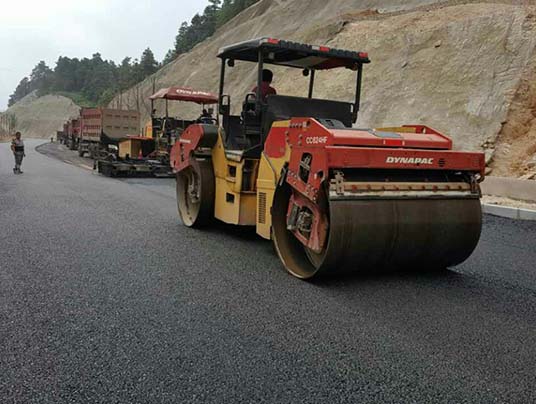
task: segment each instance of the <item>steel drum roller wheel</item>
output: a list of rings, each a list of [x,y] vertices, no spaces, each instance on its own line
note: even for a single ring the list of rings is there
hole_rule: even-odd
[[[303,279],[307,279],[312,277],[317,273],[318,269],[311,261],[317,261],[309,259],[308,252],[303,245],[292,233],[287,230],[287,214],[289,201],[292,193],[291,188],[285,184],[279,186],[276,190],[274,197],[272,209],[272,236],[274,247],[286,270],[293,276]]]
[[[214,208],[215,182],[212,163],[210,159],[199,159],[192,158],[190,166],[176,175],[176,190],[178,210],[179,215],[183,224],[189,227],[198,227],[207,225],[214,219]]]
[[[410,199],[338,200],[321,199],[320,206],[328,211],[329,225],[328,236],[323,251],[318,254],[308,250],[286,227],[286,217],[291,190],[287,184],[276,189],[272,213],[272,230],[274,246],[287,271],[298,278],[307,279],[320,274],[327,275],[344,272],[381,272],[407,270],[431,271],[459,264],[470,256],[477,244],[480,236],[482,215],[479,199]]]

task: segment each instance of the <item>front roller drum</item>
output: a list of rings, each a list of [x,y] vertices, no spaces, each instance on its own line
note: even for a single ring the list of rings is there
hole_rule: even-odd
[[[476,247],[481,233],[482,219],[480,199],[397,199],[353,200],[325,200],[321,204],[328,213],[329,226],[327,239],[321,252],[313,252],[306,247],[287,228],[287,216],[289,200],[292,190],[286,185],[276,191],[272,212],[272,231],[274,244],[279,256],[288,272],[297,277],[307,279],[320,274],[334,274],[344,272],[383,272],[407,270],[418,270],[431,271],[459,264],[467,259]]]
[[[215,180],[212,163],[211,159],[201,159],[191,158],[191,165],[176,174],[176,190],[178,210],[179,215],[183,224],[189,227],[199,227],[207,225],[214,219]]]

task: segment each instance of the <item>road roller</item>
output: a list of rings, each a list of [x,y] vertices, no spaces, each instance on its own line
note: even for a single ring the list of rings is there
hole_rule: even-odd
[[[378,272],[408,270],[438,270],[461,263],[471,255],[480,237],[482,216],[479,184],[484,178],[485,162],[483,153],[455,151],[449,137],[425,125],[403,125],[381,128],[355,128],[358,115],[364,65],[370,62],[367,53],[299,43],[271,38],[260,38],[231,45],[220,49],[221,71],[219,94],[219,120],[217,124],[193,124],[186,129],[171,151],[170,162],[176,177],[178,213],[183,224],[190,227],[208,226],[216,219],[229,224],[255,227],[258,235],[272,241],[284,268],[292,275],[304,279],[347,272]],[[301,69],[305,80],[303,97],[263,93],[263,71],[269,64]],[[356,93],[350,102],[314,98],[315,73],[334,69],[350,69],[354,78],[348,84]],[[255,92],[247,94],[233,109],[230,96],[225,92],[226,71],[238,62],[256,63],[258,72]]]

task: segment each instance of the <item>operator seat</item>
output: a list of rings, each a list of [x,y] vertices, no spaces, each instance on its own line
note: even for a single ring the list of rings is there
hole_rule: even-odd
[[[259,113],[256,109],[256,98],[254,93],[248,93],[242,106],[242,110],[241,117],[243,128],[242,134],[245,140],[248,149],[260,144],[261,134],[262,113]]]

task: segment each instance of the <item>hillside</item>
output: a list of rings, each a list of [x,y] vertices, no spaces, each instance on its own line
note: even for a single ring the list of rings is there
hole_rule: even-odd
[[[149,117],[150,105],[148,98],[154,88],[178,85],[217,92],[220,65],[216,55],[220,47],[254,37],[269,36],[368,52],[373,62],[365,68],[362,105],[358,127],[372,127],[410,123],[423,123],[434,127],[453,137],[457,148],[486,151],[488,164],[496,175],[519,176],[536,170],[536,45],[536,0],[439,1],[435,0],[307,0],[261,0],[232,19],[209,38],[110,102],[110,107],[139,109],[144,121]],[[68,98],[50,95],[40,98],[31,93],[5,112],[17,115],[17,128],[28,136],[48,137],[61,127],[61,123],[78,112],[78,106]],[[353,96],[353,79],[350,71],[336,70],[318,74],[314,96],[348,100]],[[245,95],[256,82],[253,64],[237,63],[236,67],[227,71],[225,92],[231,95],[234,110],[239,108]],[[280,94],[305,95],[308,84],[299,72],[275,68],[274,85]],[[199,106],[172,102],[169,107],[172,115],[192,117],[199,115]],[[156,102],[158,114],[164,114],[164,103]]]
[[[536,150],[536,135],[526,135],[534,98],[527,94],[527,86],[536,80],[535,70],[536,26],[534,1],[468,1],[336,0],[332,1],[262,0],[237,16],[221,28],[210,38],[111,102],[111,106],[140,107],[144,119],[148,117],[150,106],[147,97],[151,94],[154,79],[157,88],[178,84],[215,92],[218,88],[219,62],[215,56],[221,46],[254,37],[270,36],[343,48],[368,51],[372,62],[365,70],[362,108],[358,126],[378,126],[405,123],[426,123],[452,136],[458,148],[486,151],[490,163],[498,173],[505,175],[520,175],[526,170],[528,161]],[[315,92],[317,97],[350,98],[354,89],[348,71],[321,72]],[[226,89],[237,107],[256,81],[252,64],[237,64],[226,80]],[[290,73],[275,69],[274,85],[280,94],[306,94],[306,82],[298,72]],[[186,104],[170,103],[171,114],[193,115],[199,111]],[[495,149],[499,150],[495,162],[491,161]],[[511,158],[523,159],[512,165]],[[162,114],[163,105],[157,106]]]
[[[55,135],[56,131],[61,129],[64,122],[72,116],[77,116],[79,112],[79,107],[71,100],[63,96],[55,95],[48,95],[38,98],[34,91],[6,110],[5,113],[15,115],[17,120],[16,129],[22,132],[24,137],[31,138],[48,138]]]

